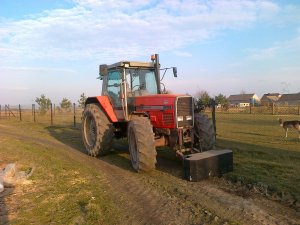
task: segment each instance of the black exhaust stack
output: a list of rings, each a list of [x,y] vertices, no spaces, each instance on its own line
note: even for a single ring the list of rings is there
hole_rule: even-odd
[[[160,79],[160,68],[159,59],[159,55],[157,54],[155,54],[155,73],[156,77],[157,89],[158,94],[161,94],[161,90]]]

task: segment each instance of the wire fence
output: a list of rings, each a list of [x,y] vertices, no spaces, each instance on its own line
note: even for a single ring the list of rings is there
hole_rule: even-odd
[[[38,123],[49,125],[72,125],[75,127],[81,123],[81,119],[83,108],[73,103],[71,107],[67,109],[63,109],[55,104],[50,104],[50,109],[44,112],[35,104],[29,105],[11,105],[7,104],[3,105],[0,105],[0,119],[12,119],[22,121]],[[262,115],[289,116],[293,116],[300,115],[300,105],[281,106],[273,104],[268,106],[259,106],[237,107],[220,108],[216,107],[208,108],[204,111],[210,115],[215,123],[216,125],[216,114],[252,114],[257,116]]]
[[[73,103],[72,107],[65,109],[58,107],[54,104],[50,104],[50,109],[46,111],[42,111],[36,104],[32,104],[31,106],[27,105],[0,105],[0,119],[6,119],[37,123],[54,126],[58,125],[63,126],[68,126],[72,125],[75,127],[81,124],[81,117],[83,109],[80,106]]]
[[[245,107],[236,107],[220,108],[216,108],[216,112],[229,113],[251,114],[273,115],[300,115],[300,104],[296,105],[289,105],[285,106],[273,104],[272,105],[266,106],[250,106],[252,105]]]

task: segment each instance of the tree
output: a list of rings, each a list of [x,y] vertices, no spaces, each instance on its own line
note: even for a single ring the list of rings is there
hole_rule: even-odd
[[[60,104],[61,109],[64,110],[70,110],[72,106],[72,105],[71,101],[66,98],[63,98],[61,103]]]
[[[226,96],[220,93],[217,97],[216,95],[215,98],[216,105],[220,104],[220,105],[224,106],[228,105],[228,100]]]
[[[196,102],[195,101],[196,107],[199,111],[205,110],[206,107],[210,107],[211,103],[211,98],[208,93],[207,91],[202,91],[198,92],[195,96]]]
[[[83,108],[85,107],[85,103],[87,99],[87,98],[83,92],[80,96],[80,99],[78,101],[80,107]]]
[[[35,101],[39,106],[41,115],[42,114],[45,114],[49,109],[51,104],[51,100],[49,98],[45,98],[47,97],[43,94],[42,93],[41,97],[38,98],[38,96]]]

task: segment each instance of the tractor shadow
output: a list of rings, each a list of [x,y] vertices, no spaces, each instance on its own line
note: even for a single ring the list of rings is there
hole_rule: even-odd
[[[45,128],[49,133],[50,135],[60,142],[69,146],[70,147],[83,153],[87,153],[85,152],[85,148],[82,142],[81,130],[79,127],[69,126],[49,126]]]
[[[80,127],[66,126],[49,126],[45,128],[49,133],[53,137],[60,142],[67,145],[72,148],[82,153],[86,154],[85,148],[82,142],[81,130]],[[124,139],[114,140],[112,148],[111,154],[102,157],[98,157],[99,160],[132,172],[135,173],[131,165],[130,155],[129,154],[127,140],[125,137]],[[156,169],[162,172],[167,173],[176,177],[182,178],[183,174],[182,163],[175,155],[172,151],[166,148],[157,148],[157,160]]]
[[[182,178],[183,176],[183,168],[182,161],[176,157],[174,153],[170,150],[168,148],[160,147],[158,148],[157,149],[157,155],[156,160],[157,158],[156,170],[163,172],[178,178]],[[99,159],[119,167],[126,170],[129,170],[135,173],[135,170],[132,168],[131,163],[130,157],[128,149],[128,145],[125,141],[119,142],[118,140],[114,142],[113,146],[114,150],[111,154],[104,157],[99,158]]]

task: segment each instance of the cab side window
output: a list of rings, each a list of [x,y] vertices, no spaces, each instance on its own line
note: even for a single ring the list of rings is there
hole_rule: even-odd
[[[115,70],[117,71],[109,71],[108,76],[107,90],[107,94],[108,94],[114,106],[121,106],[121,101],[119,95],[122,78],[121,71]]]

